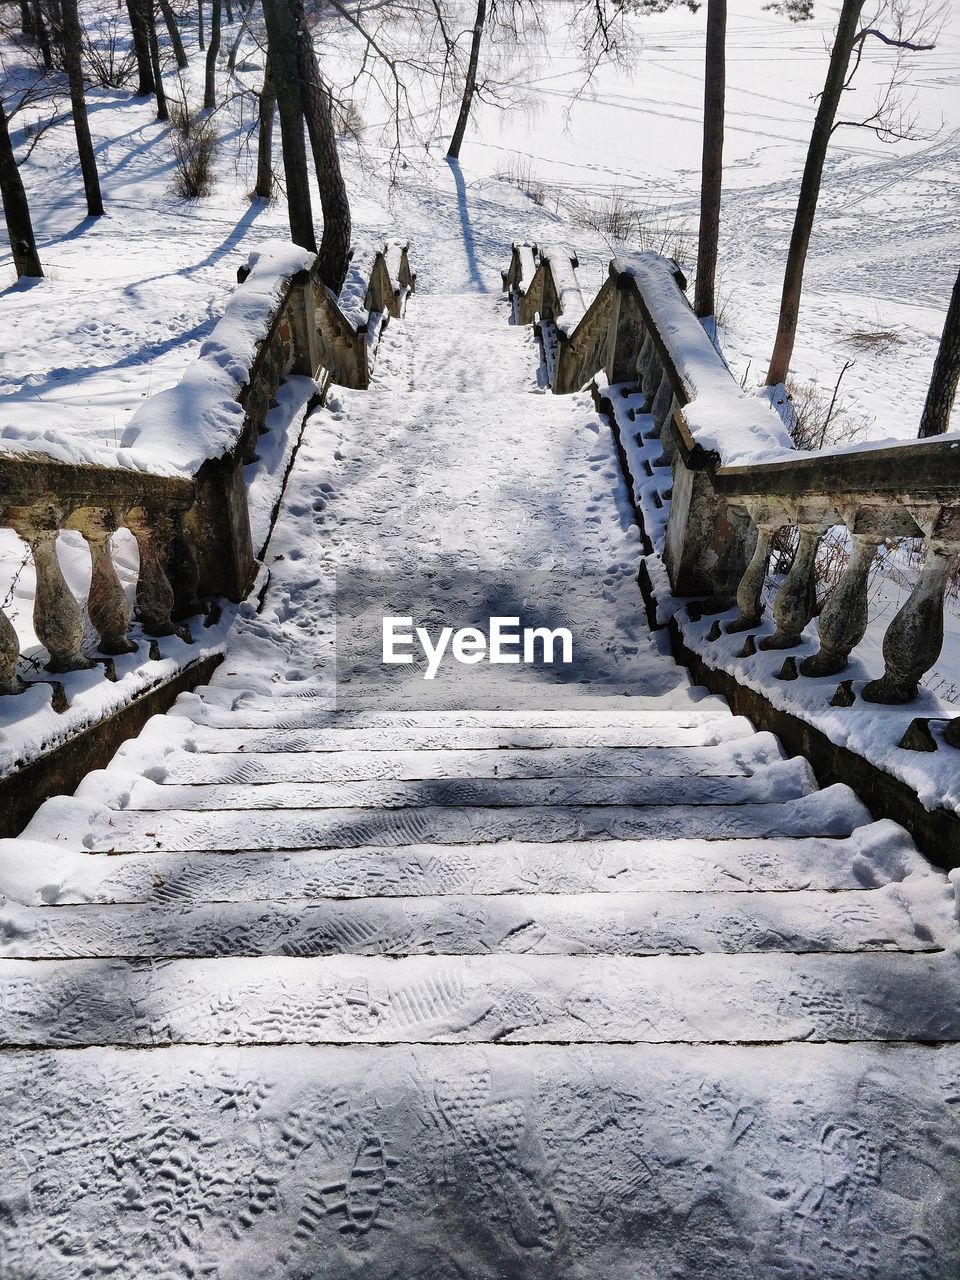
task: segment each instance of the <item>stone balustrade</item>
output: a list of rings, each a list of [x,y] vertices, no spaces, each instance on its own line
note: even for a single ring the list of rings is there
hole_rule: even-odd
[[[558,335],[550,382],[555,393],[579,390],[603,370],[609,383],[638,385],[651,421],[646,438],[660,441],[659,465],[672,466],[672,487],[662,556],[674,595],[705,597],[695,606],[700,616],[727,611],[736,602],[739,614],[727,631],[748,633],[760,626],[769,559],[776,538],[791,543],[794,555],[772,605],[774,632],[760,639],[747,633],[743,649],[789,650],[800,645],[805,628],[816,620],[820,648],[797,665],[788,658],[783,678],[840,675],[869,623],[869,575],[879,548],[893,539],[922,538],[925,559],[912,591],[887,626],[883,642],[884,674],[861,689],[865,701],[904,704],[917,697],[921,677],[935,664],[942,647],[945,591],[960,561],[960,441],[955,437],[816,453],[795,452],[779,417],[762,399],[744,394],[686,301],[684,277],[676,264],[651,253],[611,261],[608,279],[574,325]],[[562,317],[563,282],[569,275],[569,258],[557,278],[553,257],[537,253],[536,246],[516,244],[504,282],[519,322],[555,326]],[[850,551],[842,576],[817,613],[816,555],[825,534],[844,528]],[[944,740],[954,743],[960,736],[951,728]],[[851,693],[840,686],[837,705]]]
[[[30,548],[36,571],[33,628],[48,654],[46,667],[52,674],[78,670],[138,648],[130,632],[134,619],[145,637],[191,636],[185,621],[203,614],[215,596],[241,601],[252,587],[258,563],[252,543],[244,466],[253,461],[280,384],[290,375],[322,376],[353,386],[369,383],[368,338],[361,332],[362,359],[356,357],[358,329],[323,288],[301,251],[288,246],[269,262],[255,257],[237,273],[240,284],[222,320],[179,385],[152,398],[136,413],[109,465],[64,460],[0,440],[0,526],[14,529]],[[363,289],[372,315],[398,315],[414,282],[405,245],[391,243],[376,253]],[[56,548],[61,531],[79,531],[89,548],[91,579],[85,606],[78,601],[64,578]],[[0,694],[16,694],[23,690],[18,633],[0,609]],[[123,589],[114,561],[111,536],[122,527],[135,537],[140,557],[134,608]],[[165,464],[152,472],[143,461],[152,457]],[[341,330],[330,327],[330,315],[342,321]],[[95,648],[85,644],[88,631],[96,636]],[[338,346],[339,331],[352,338]]]
[[[339,297],[335,297],[318,279],[314,278],[312,301],[316,319],[317,361],[327,371],[331,381],[350,388],[366,389],[370,383],[377,346],[389,319],[402,317],[408,295],[415,290],[416,277],[410,268],[407,243],[390,241],[371,253],[359,248],[353,250],[347,277]]]

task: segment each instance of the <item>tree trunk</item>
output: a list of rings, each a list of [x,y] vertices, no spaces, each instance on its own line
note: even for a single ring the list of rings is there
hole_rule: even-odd
[[[203,52],[205,48],[204,23],[203,0],[197,0],[198,26],[198,47]]]
[[[268,200],[272,198],[274,186],[272,151],[273,126],[276,108],[276,95],[270,62],[268,58],[265,68],[263,85],[259,95],[259,121],[257,175],[254,191],[255,196]]]
[[[960,379],[960,273],[953,290],[923,411],[918,437],[923,438],[945,433],[948,429]]]
[[[149,29],[144,0],[125,0],[130,21],[138,74],[137,96],[146,96],[155,93],[155,82],[151,63]]]
[[[271,64],[280,117],[282,149],[291,238],[297,244],[311,251],[316,252],[303,122],[303,111],[298,73],[297,30],[289,0],[262,0],[268,40],[268,58]]]
[[[212,0],[211,13],[210,39],[206,54],[205,71],[205,81],[203,105],[204,109],[211,110],[216,106],[216,65],[220,47],[221,37],[221,16],[222,0]]]
[[[248,26],[249,16],[254,0],[243,0],[240,15],[240,25],[229,51],[227,65],[227,73],[234,74],[239,49]]]
[[[53,69],[53,61],[47,28],[39,0],[33,0],[32,6],[34,30],[45,70]]]
[[[20,0],[20,22],[21,34],[31,39],[35,37],[35,23],[29,0]]]
[[[727,8],[726,0],[708,0],[704,89],[704,114],[700,214],[695,299],[695,310],[698,317],[712,316],[716,313],[715,288],[721,208],[725,96],[725,39]]]
[[[171,43],[178,68],[182,70],[188,66],[188,60],[180,33],[176,17],[169,0],[159,0],[159,6]]]
[[[72,110],[77,142],[77,146],[89,216],[98,216],[104,213],[95,155],[89,127],[84,92],[81,34],[76,0],[62,0],[62,34],[65,65],[69,82]]]
[[[37,251],[26,195],[19,172],[9,132],[6,114],[0,101],[0,194],[14,262],[18,277],[43,277],[43,272]]]
[[[786,266],[776,338],[765,385],[775,386],[786,381],[796,336],[806,256],[812,233],[826,154],[842,94],[848,66],[865,0],[843,0],[826,79],[816,115],[805,164]]]
[[[318,273],[323,283],[338,295],[348,270],[351,242],[351,217],[349,201],[341,169],[333,121],[331,92],[321,78],[311,31],[305,20],[302,0],[292,0],[298,39],[298,66],[303,107],[312,151],[323,213],[323,231],[318,257]]]
[[[465,80],[462,100],[458,118],[447,154],[448,158],[458,160],[471,110],[476,84],[479,56],[486,16],[486,0],[478,0],[467,72]]]
[[[157,120],[166,121],[169,117],[160,61],[159,45],[156,28],[156,17],[153,5],[153,0],[147,0],[146,13],[151,61],[151,67],[154,80],[157,105]]]
[[[228,24],[233,24],[233,12],[230,0],[224,0],[226,12],[226,20]]]

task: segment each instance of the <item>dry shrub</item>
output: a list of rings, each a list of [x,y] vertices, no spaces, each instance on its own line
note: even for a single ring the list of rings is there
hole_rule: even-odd
[[[682,218],[669,207],[653,201],[634,203],[622,189],[614,189],[609,196],[598,200],[576,202],[571,206],[570,217],[575,224],[597,232],[607,239],[630,244],[642,251],[650,251],[671,258],[683,267],[690,258],[691,237]]]
[[[547,190],[543,183],[535,174],[529,156],[509,156],[495,175],[497,179],[517,188],[538,206],[543,206],[546,200]]]
[[[175,166],[173,184],[176,193],[187,200],[211,195],[214,183],[214,159],[218,143],[216,128],[212,118],[202,112],[192,111],[185,101],[170,105],[170,121],[172,128]]]
[[[124,29],[118,17],[111,16],[97,24],[95,29],[82,26],[83,51],[86,72],[91,82],[96,85],[108,88],[119,89],[126,85],[133,77],[136,67],[135,55],[129,40],[129,28]]]
[[[361,142],[365,125],[361,111],[353,99],[349,98],[341,100],[335,100],[333,104],[334,126],[337,138],[341,141],[351,140],[357,143]]]

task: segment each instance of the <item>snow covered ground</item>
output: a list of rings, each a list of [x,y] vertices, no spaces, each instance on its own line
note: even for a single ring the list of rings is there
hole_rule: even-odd
[[[261,611],[243,611],[212,684],[182,699],[77,790],[43,805],[22,839],[0,842],[0,1243],[9,1280],[73,1280],[78,1273],[129,1280],[522,1280],[635,1279],[954,1280],[958,1258],[960,973],[954,891],[893,822],[875,822],[846,786],[818,790],[807,765],[696,686],[644,624],[635,579],[640,540],[612,436],[585,395],[548,395],[533,332],[510,324],[493,233],[469,252],[454,183],[432,195],[432,235],[419,256],[422,286],[385,336],[374,387],[339,391],[309,417],[265,559],[271,575]],[[548,611],[571,622],[578,642],[573,680],[525,666],[488,685],[466,672],[441,684],[424,708],[408,680],[371,686],[359,662],[343,672],[332,585],[370,563],[391,573],[389,607],[400,609],[431,572],[439,605],[452,593],[483,613],[489,575],[554,584]]]

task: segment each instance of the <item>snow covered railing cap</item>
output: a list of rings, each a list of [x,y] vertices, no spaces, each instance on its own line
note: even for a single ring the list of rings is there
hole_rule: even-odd
[[[376,349],[388,319],[402,317],[408,295],[415,289],[416,275],[410,269],[407,241],[390,240],[376,244],[363,240],[352,247],[346,277],[338,296],[318,280],[314,281],[315,326],[319,362],[333,383],[362,390],[369,386]]]
[[[679,412],[677,441],[687,454],[722,465],[779,459],[793,451],[793,443],[780,417],[767,402],[746,394],[737,384],[723,358],[696,317],[683,291],[686,282],[676,263],[652,252],[616,258],[614,265],[621,287],[628,282],[636,289],[642,317],[649,334],[649,343],[659,362],[663,387],[656,390],[671,419]],[[672,403],[664,405],[669,393]]]
[[[502,273],[504,291],[509,295],[522,296],[528,290],[536,272],[539,259],[537,244],[533,242],[515,242],[512,246],[510,266]]]
[[[579,263],[576,253],[565,247],[556,245],[546,246],[539,247],[539,261],[526,289],[520,298],[517,316],[519,324],[531,324],[538,318],[557,324],[566,316],[565,329],[574,327],[584,313],[585,306],[576,273]]]

